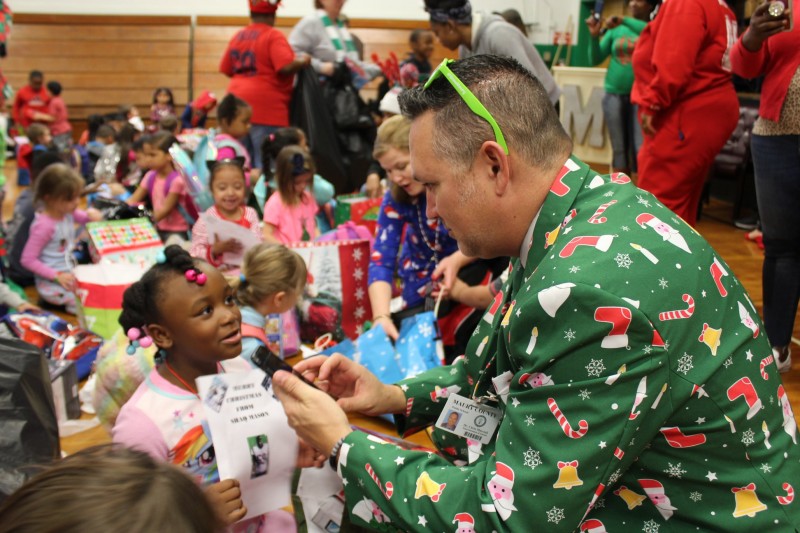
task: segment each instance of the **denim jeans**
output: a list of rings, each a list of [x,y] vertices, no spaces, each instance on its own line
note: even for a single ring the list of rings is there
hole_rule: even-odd
[[[764,136],[752,135],[751,146],[755,170],[755,182],[765,250],[763,273],[764,320],[766,332],[772,346],[785,346],[790,343],[800,295],[800,135]]]
[[[637,155],[643,141],[641,129],[637,119],[636,106],[630,102],[630,94],[614,94],[606,93],[603,98],[602,105],[605,120],[608,128],[613,152],[612,167],[616,169],[628,169],[632,171],[636,169],[636,163]]]
[[[258,124],[252,124],[248,136],[243,139],[243,143],[250,155],[253,168],[263,169],[262,163],[261,148],[264,140],[272,133],[273,133],[281,127]]]

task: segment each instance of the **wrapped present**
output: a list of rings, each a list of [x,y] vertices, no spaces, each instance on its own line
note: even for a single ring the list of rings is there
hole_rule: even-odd
[[[145,267],[155,264],[158,253],[163,250],[163,244],[153,224],[146,217],[133,219],[92,222],[85,225],[89,236],[90,252],[93,262],[116,263],[130,263]]]
[[[350,195],[341,195],[336,198],[336,205],[334,213],[334,220],[336,225],[351,221],[359,225],[367,226],[371,234],[375,234],[382,198],[376,198],[372,199],[360,194],[352,194]]]
[[[416,376],[422,372],[441,365],[442,361],[440,353],[436,320],[433,312],[424,312],[406,318],[402,321],[398,339],[394,345],[381,327],[376,327],[359,336],[355,341],[346,340],[321,352],[324,356],[339,353],[364,366],[383,383],[392,384],[404,379]]]
[[[16,337],[41,349],[47,358],[54,359],[66,359],[71,360],[75,363],[78,379],[82,379],[88,376],[90,372],[98,351],[103,342],[102,338],[90,331],[73,325],[54,314],[47,312],[40,311],[35,313],[14,313],[6,315],[3,320]]]
[[[345,337],[356,338],[363,330],[363,323],[371,318],[371,309],[367,288],[367,274],[370,250],[368,240],[350,240],[346,241],[316,242],[295,243],[291,246],[304,260],[308,270],[308,281],[305,294],[301,305],[301,318],[300,333],[302,341],[313,342],[320,336],[330,332],[337,341]]]
[[[147,269],[142,266],[134,264],[113,264],[101,263],[96,264],[76,266],[73,272],[76,279],[76,288],[79,322],[82,327],[92,331],[105,339],[110,339],[118,329],[122,329],[117,320],[121,314],[123,293],[131,285],[142,277]]]

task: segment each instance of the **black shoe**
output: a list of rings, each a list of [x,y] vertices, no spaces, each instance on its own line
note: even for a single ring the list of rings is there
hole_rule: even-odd
[[[740,229],[748,231],[755,229],[759,226],[759,219],[755,214],[750,216],[741,218],[734,221],[734,226]]]

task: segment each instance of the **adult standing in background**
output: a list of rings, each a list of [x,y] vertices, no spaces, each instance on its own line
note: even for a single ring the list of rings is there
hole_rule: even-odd
[[[749,28],[733,49],[731,56],[733,71],[740,76],[751,78],[764,75],[764,79],[758,118],[754,126],[751,146],[755,170],[755,181],[764,242],[765,258],[763,267],[764,323],[779,369],[783,372],[791,369],[791,357],[789,349],[800,293],[800,0],[792,0],[792,9],[774,16],[770,11],[770,2],[765,2],[757,8],[752,15]],[[784,31],[792,28],[790,16],[794,20],[793,31]]]
[[[357,65],[362,69],[367,80],[371,80],[382,74],[380,67],[370,63],[362,63],[354,40],[347,27],[340,13],[346,0],[314,0],[315,12],[304,17],[296,24],[289,36],[289,42],[296,53],[305,53],[311,55],[311,66],[320,74],[326,76],[333,75],[337,63],[348,60]]]
[[[558,102],[561,92],[547,67],[538,52],[521,31],[498,15],[473,11],[469,0],[425,0],[425,9],[429,13],[431,29],[443,46],[451,50],[458,50],[461,59],[480,54],[492,54],[512,57],[539,79],[554,106]]]
[[[32,70],[29,74],[28,84],[19,89],[13,102],[12,115],[16,125],[24,129],[35,122],[51,122],[52,118],[48,113],[48,106],[51,98],[44,85],[44,76],[42,72],[37,70]]]
[[[737,37],[737,20],[732,10],[720,0],[669,0],[662,5],[654,21],[647,25],[637,42],[633,57],[634,79],[631,101],[638,106],[644,141],[638,156],[639,186],[651,193],[691,225],[695,225],[700,198],[706,178],[714,159],[734,129],[739,115],[739,104],[731,79],[730,53]]]
[[[281,0],[249,0],[251,24],[236,33],[230,42],[220,64],[220,72],[231,78],[227,91],[247,102],[253,109],[251,129],[244,141],[254,163],[254,168],[262,168],[261,145],[267,136],[278,129],[289,125],[289,109],[295,73],[309,64],[311,58],[301,54],[296,57],[283,33],[274,28],[275,14]]]
[[[650,15],[660,0],[630,0],[628,4],[630,17],[608,17],[602,25],[598,14],[593,13],[585,22],[592,38],[590,44],[590,62],[596,65],[611,56],[604,83],[603,111],[613,149],[612,171],[628,173],[636,168],[636,156],[642,144],[642,134],[636,113],[636,107],[631,104],[630,95],[634,79],[633,69],[631,61],[636,41],[650,20]]]

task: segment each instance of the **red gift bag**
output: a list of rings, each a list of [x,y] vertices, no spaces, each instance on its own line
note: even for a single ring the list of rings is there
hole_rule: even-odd
[[[341,241],[296,243],[291,246],[304,260],[308,270],[308,281],[301,308],[301,324],[300,329],[301,339],[306,342],[312,342],[325,333],[331,333],[337,341],[345,337],[356,338],[363,330],[363,324],[372,318],[367,286],[370,247],[368,239]]]

